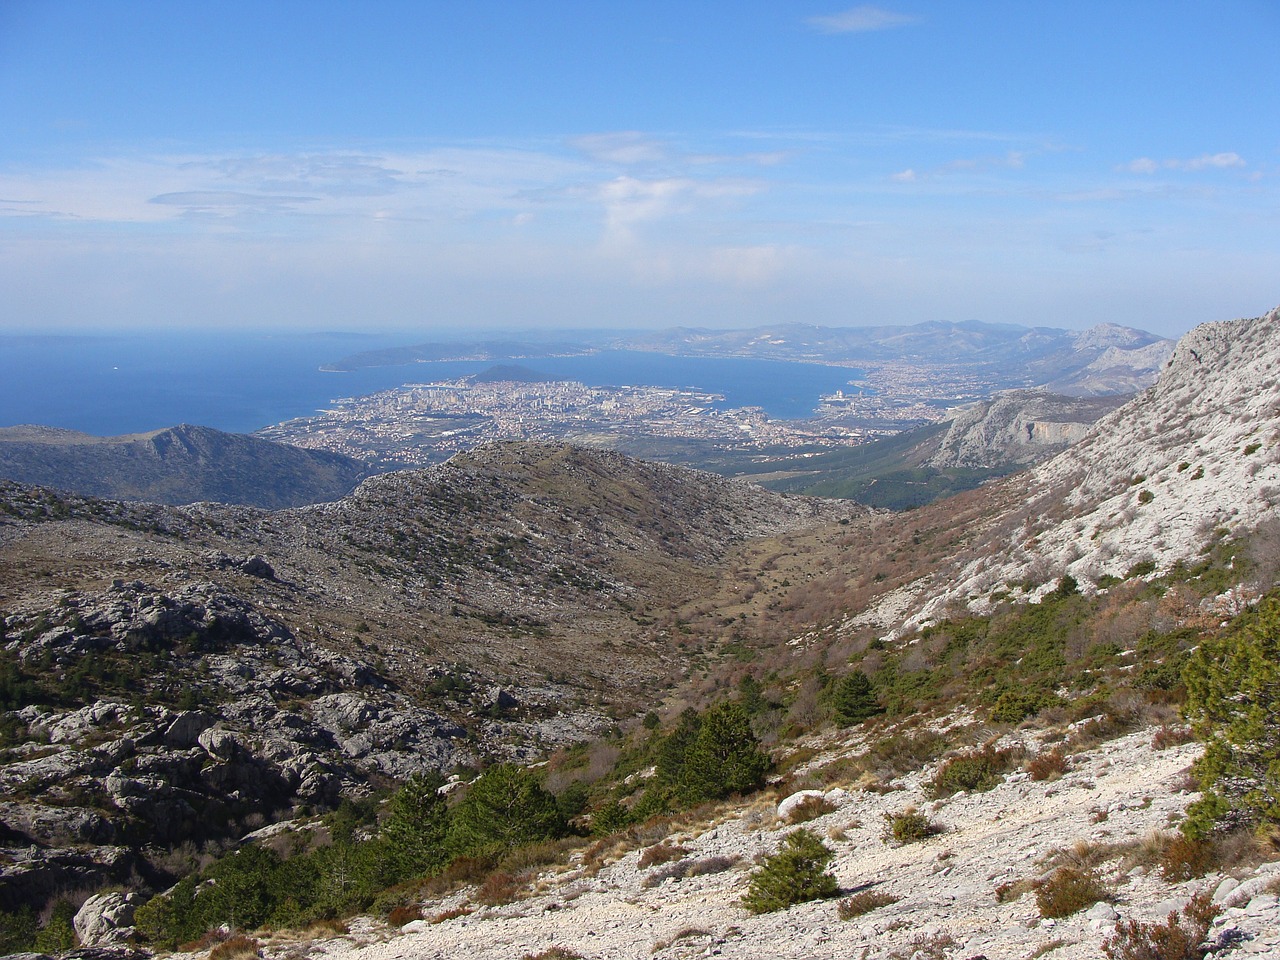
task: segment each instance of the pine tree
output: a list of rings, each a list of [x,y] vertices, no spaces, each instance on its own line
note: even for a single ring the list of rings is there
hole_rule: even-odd
[[[1205,743],[1204,755],[1192,767],[1204,795],[1189,809],[1183,830],[1192,837],[1203,837],[1217,828],[1243,824],[1280,823],[1280,725],[1275,721],[1280,714],[1280,598],[1268,597],[1234,629],[1216,638],[1206,638],[1192,655],[1183,673],[1188,695],[1184,709],[1196,737]]]

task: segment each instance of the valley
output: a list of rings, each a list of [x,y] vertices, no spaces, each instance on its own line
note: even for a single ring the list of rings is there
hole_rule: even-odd
[[[287,508],[132,503],[0,482],[0,783],[4,784],[0,912],[50,942],[94,893],[120,909],[93,942],[117,950],[176,950],[202,956],[240,938],[248,955],[1096,957],[1124,920],[1158,923],[1205,890],[1217,899],[1212,956],[1265,955],[1275,925],[1277,854],[1270,817],[1193,761],[1217,730],[1185,676],[1222,644],[1271,635],[1280,490],[1280,313],[1193,330],[1178,346],[1155,387],[1115,409],[1100,409],[1071,446],[1027,451],[1028,469],[902,513],[770,491],[738,480],[563,441],[504,440],[456,454],[445,463],[368,478],[334,502]],[[874,888],[894,897],[866,919],[842,919],[834,897],[752,914],[741,901],[785,834],[779,803],[808,790],[842,898]],[[477,838],[468,818],[487,790],[516,784],[531,832]],[[1069,423],[1063,407],[1030,416],[991,404],[966,429],[991,435],[1006,455],[1035,425]],[[1087,871],[1106,890],[1060,918],[1038,901],[1057,870]],[[1199,858],[1184,876],[1165,863],[1215,795],[1239,816],[1234,829],[1186,836]],[[190,940],[183,917],[219,916],[215,890],[256,890],[225,934]],[[897,814],[920,813],[943,831],[903,842],[883,833]],[[938,430],[912,457],[965,459],[977,448]],[[947,780],[945,771],[989,764],[985,780]],[[654,860],[686,865],[649,885]]]

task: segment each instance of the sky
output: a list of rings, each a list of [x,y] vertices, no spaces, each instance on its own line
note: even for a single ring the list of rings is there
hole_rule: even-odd
[[[1280,303],[1280,4],[1272,0],[904,0],[866,6],[816,0],[470,0],[364,1],[0,0],[0,331],[162,327],[396,331],[759,326],[794,321],[831,326],[973,320],[1080,328],[1111,321],[1174,336],[1203,321],[1259,315]]]

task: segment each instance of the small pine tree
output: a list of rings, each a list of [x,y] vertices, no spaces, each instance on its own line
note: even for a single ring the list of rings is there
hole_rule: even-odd
[[[380,839],[383,843],[390,883],[394,883],[430,872],[445,865],[447,858],[444,842],[448,828],[448,810],[439,790],[444,780],[437,774],[414,774],[392,796],[389,803],[389,813],[381,828]]]
[[[764,913],[785,909],[795,904],[835,896],[839,891],[836,879],[827,869],[835,854],[810,830],[801,827],[784,837],[779,851],[765,861],[751,878],[749,890],[742,900],[743,906],[753,913]]]
[[[695,738],[686,753],[677,781],[677,793],[684,803],[693,804],[736,794],[745,794],[759,789],[769,768],[769,758],[759,748],[759,741],[751,730],[749,714],[741,702],[725,701],[710,708],[703,716]]]
[[[555,797],[544,789],[534,771],[511,764],[500,764],[489,769],[471,785],[462,801],[454,808],[450,817],[446,845],[452,856],[484,856],[532,842],[566,836],[568,827],[557,805]]]
[[[850,673],[838,680],[831,689],[829,701],[832,710],[837,720],[846,725],[856,724],[884,712],[884,707],[879,703],[870,679],[861,670]]]
[[[1280,728],[1274,720],[1280,713],[1280,598],[1268,597],[1234,629],[1216,638],[1205,638],[1183,669],[1187,695],[1184,711],[1196,737],[1205,744],[1205,752],[1192,769],[1202,788],[1202,798],[1190,807],[1183,828],[1188,836],[1202,838],[1218,827],[1242,824],[1280,823]]]

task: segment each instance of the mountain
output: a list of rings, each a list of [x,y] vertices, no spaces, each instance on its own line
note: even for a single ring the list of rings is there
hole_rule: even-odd
[[[1272,372],[1280,367],[1280,308],[1259,318],[1203,324],[1182,338],[1157,384],[1097,421],[1077,443],[1046,462],[916,517],[913,526],[963,524],[945,568],[922,570],[909,582],[902,581],[886,607],[858,615],[905,632],[959,607],[983,611],[1005,596],[1039,597],[1065,575],[1088,591],[1137,571],[1158,575],[1199,562],[1219,544],[1268,527],[1280,502],[1280,383]]]
[[[210,428],[185,424],[141,434],[105,437],[46,427],[26,426],[0,428],[0,477],[24,483],[53,487],[89,496],[170,504],[212,501],[273,509],[339,499],[371,472],[362,462],[334,453],[304,449],[245,435],[224,433]]]
[[[706,474],[561,444],[496,443],[427,470],[373,477],[338,502],[271,512],[207,503],[181,507],[120,503],[0,482],[0,911],[49,906],[62,890],[99,891],[83,907],[133,908],[120,887],[152,894],[188,877],[144,916],[153,924],[231,894],[209,929],[279,901],[275,932],[333,914],[324,898],[364,880],[358,867],[402,854],[407,803],[461,819],[492,799],[485,784],[520,785],[550,826],[535,844],[508,843],[350,902],[369,915],[264,944],[245,937],[222,947],[277,957],[321,950],[355,960],[389,955],[602,956],[1028,957],[1166,956],[1107,938],[1173,942],[1169,914],[1203,921],[1189,941],[1221,958],[1277,952],[1279,857],[1266,832],[1245,830],[1201,840],[1173,831],[1206,784],[1191,763],[1203,748],[1183,725],[1185,663],[1263,632],[1280,608],[1252,604],[1279,583],[1280,310],[1259,318],[1201,326],[1183,338],[1158,384],[1096,421],[1073,447],[1025,471],[902,514],[784,496]],[[741,897],[777,861],[774,855],[802,820],[832,859],[841,896],[755,916]],[[680,806],[691,765],[761,769],[759,750],[773,762],[764,790]],[[412,780],[383,805],[380,790],[426,769],[458,772],[441,795]],[[520,773],[499,764],[470,782],[475,766],[502,758],[538,764]],[[846,714],[847,696],[861,689],[869,713]],[[198,858],[241,844],[201,874]],[[563,836],[568,815],[593,838]]]
[[[698,356],[733,356],[863,365],[920,361],[947,366],[970,366],[1001,388],[1046,386],[1058,394],[1126,393],[1151,384],[1172,347],[1172,342],[1145,332],[1108,323],[1082,332],[970,321],[960,323],[933,321],[913,325],[830,328],[794,323],[743,330],[672,329],[619,341],[619,347]],[[1105,365],[1096,365],[1105,356]]]
[[[1029,464],[1062,450],[1085,436],[1093,423],[1125,402],[1127,398],[1111,396],[1089,399],[1053,395],[1043,391],[1010,391],[974,405],[957,414],[940,440],[937,451],[926,462],[928,466],[939,468],[965,467],[1009,470],[1013,467]]]
[[[0,864],[0,912],[44,901],[62,888],[123,883],[132,873],[161,884],[166,867],[145,851],[230,838],[303,808],[325,810],[380,783],[500,758],[529,759],[544,750],[605,734],[618,717],[650,708],[708,638],[682,626],[685,610],[720,585],[736,552],[753,540],[857,515],[858,507],[784,496],[692,471],[561,445],[497,444],[429,469],[373,477],[339,502],[271,512],[213,503],[179,507],[100,500],[0,480],[0,818],[3,846],[24,846],[23,854]]]

